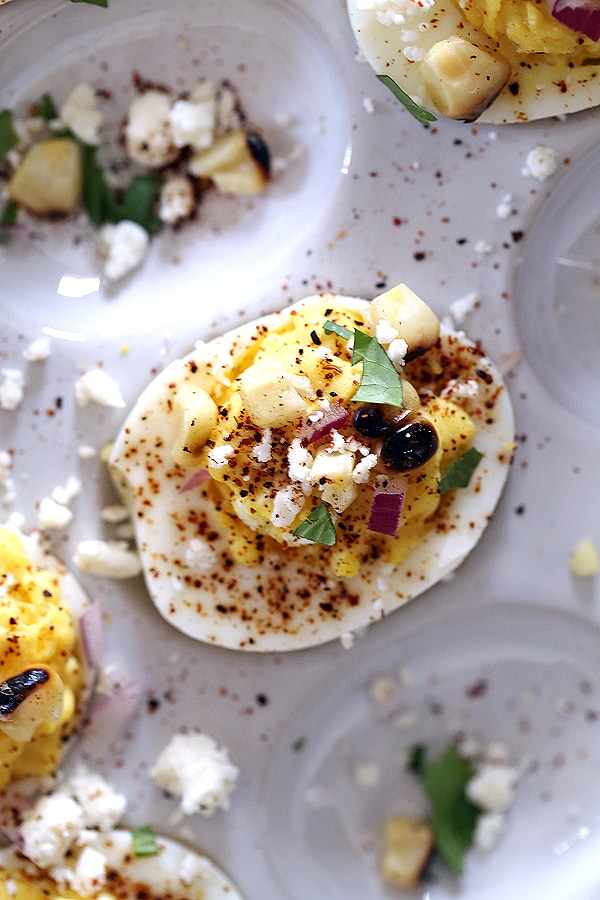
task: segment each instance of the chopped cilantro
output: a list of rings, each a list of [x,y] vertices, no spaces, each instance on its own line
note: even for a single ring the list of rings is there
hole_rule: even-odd
[[[134,853],[136,857],[142,857],[157,856],[159,853],[159,847],[153,829],[149,826],[142,826],[131,830]]]
[[[484,454],[472,446],[465,454],[453,461],[439,482],[439,494],[455,488],[463,488],[468,486],[472,475],[478,465]]]
[[[436,848],[455,875],[462,875],[464,855],[473,843],[477,821],[482,812],[481,808],[470,801],[466,794],[466,786],[473,776],[475,771],[474,763],[461,756],[454,745],[449,745],[437,761],[427,762],[425,758],[425,748],[418,744],[413,750],[409,762],[410,770],[419,776],[431,804],[432,812],[431,816]]]
[[[5,109],[0,112],[0,161],[2,161],[10,150],[14,148],[19,142],[19,137],[14,127],[12,111]]]
[[[154,214],[153,209],[163,179],[153,175],[139,175],[134,177],[127,187],[120,201],[108,185],[103,171],[96,161],[97,147],[85,146],[83,153],[83,205],[92,223],[98,228],[103,222],[117,222],[125,220],[133,221],[145,228],[151,235],[156,234],[163,226],[162,221]]]
[[[402,407],[403,403],[403,392],[401,378],[383,347],[376,339],[357,328],[352,331],[328,319],[323,326],[326,333],[334,333],[346,340],[354,339],[352,364],[363,363],[363,371],[361,381],[357,391],[352,399],[359,402],[364,402],[384,404]]]
[[[377,79],[387,86],[394,95],[405,107],[414,118],[426,127],[428,127],[430,122],[437,121],[436,116],[416,103],[390,76],[382,74],[378,74]]]
[[[302,523],[295,529],[294,534],[313,542],[322,544],[326,546],[331,546],[335,545],[337,539],[334,525],[328,508],[325,503],[321,502],[316,506]]]
[[[40,100],[36,103],[31,111],[32,116],[42,118],[48,121],[50,121],[58,118],[58,112],[52,98],[48,93],[44,93]]]
[[[7,244],[11,242],[12,235],[9,229],[17,223],[18,213],[18,206],[14,201],[8,200],[0,214],[0,244]]]

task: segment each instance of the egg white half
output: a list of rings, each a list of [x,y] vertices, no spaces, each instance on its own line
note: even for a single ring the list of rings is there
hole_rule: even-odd
[[[515,435],[511,401],[497,368],[462,335],[444,331],[440,344],[424,356],[444,371],[444,357],[460,354],[463,359],[462,377],[475,379],[480,387],[476,401],[463,401],[476,424],[475,447],[484,454],[468,489],[453,491],[441,520],[402,564],[392,565],[379,559],[362,565],[359,575],[341,580],[328,573],[327,548],[309,566],[273,547],[260,567],[248,568],[236,562],[205,575],[186,567],[186,549],[198,535],[198,517],[203,517],[218,536],[210,542],[218,556],[226,556],[228,538],[215,519],[211,503],[202,496],[201,488],[181,491],[193,470],[177,468],[170,454],[181,425],[171,397],[193,368],[201,386],[203,375],[198,351],[172,363],[146,388],[134,406],[116,440],[109,465],[117,489],[132,513],[148,591],[160,614],[175,627],[194,638],[225,647],[253,651],[289,651],[326,642],[377,621],[452,573],[476,544],[492,514],[506,480]],[[317,301],[365,314],[369,302],[355,298],[328,296],[308,299],[230,332],[208,343],[203,350],[224,373],[265,328],[280,328],[296,307]],[[437,379],[434,393],[438,393],[452,374],[448,373]],[[477,373],[483,369],[489,375],[486,382]]]
[[[416,46],[426,52],[437,42],[458,33],[464,38],[482,46],[489,44],[489,38],[481,33],[462,17],[458,8],[450,1],[436,0],[430,8],[421,7],[420,12],[410,18],[406,26],[385,25],[377,21],[375,10],[360,10],[358,0],[347,0],[350,22],[359,48],[376,73],[390,76],[399,87],[419,104],[435,113],[435,108],[421,76],[418,61],[410,62],[404,51]],[[577,66],[560,71],[544,62],[543,54],[527,54],[527,64],[514,70],[509,81],[490,106],[477,118],[477,122],[500,124],[523,122],[571,113],[600,105],[600,65]],[[407,30],[410,34],[409,42],[404,39]]]
[[[117,829],[105,834],[95,833],[86,844],[99,852],[106,858],[107,870],[116,873],[92,895],[86,895],[92,899],[116,897],[131,900],[142,897],[151,900],[168,897],[172,900],[244,900],[234,884],[209,858],[168,838],[157,836],[159,852],[157,856],[135,857],[131,832],[123,829]],[[34,877],[40,871],[14,848],[0,849],[0,877],[6,882],[17,873],[28,873],[28,877]],[[72,868],[75,862],[67,857],[61,867]],[[58,888],[55,897],[62,896]]]

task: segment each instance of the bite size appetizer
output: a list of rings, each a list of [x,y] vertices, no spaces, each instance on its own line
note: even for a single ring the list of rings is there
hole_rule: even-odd
[[[375,72],[422,123],[436,119],[435,113],[454,119],[497,124],[526,121],[571,113],[600,104],[600,6],[592,0],[447,0],[347,0],[351,23],[358,45]]]
[[[94,661],[85,646],[85,634],[95,610],[80,585],[58,560],[43,549],[37,537],[3,526],[0,530],[0,807],[4,809],[10,802],[11,791],[26,780],[30,786],[56,772],[65,751],[79,728],[92,689],[95,670]]]
[[[475,546],[491,516],[506,479],[513,447],[513,419],[510,399],[499,372],[481,350],[464,336],[442,327],[432,310],[404,284],[370,301],[327,294],[311,297],[204,343],[166,368],[142,393],[116,439],[109,465],[116,487],[131,511],[149,595],[167,621],[196,639],[243,650],[291,650],[338,638],[351,641],[351,633],[391,612],[449,575]]]

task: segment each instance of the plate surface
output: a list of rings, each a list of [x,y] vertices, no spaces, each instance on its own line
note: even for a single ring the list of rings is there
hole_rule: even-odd
[[[597,854],[600,840],[597,811],[600,800],[597,772],[600,765],[599,720],[600,684],[597,675],[600,633],[577,619],[539,608],[497,606],[432,616],[421,606],[406,610],[403,635],[382,641],[367,654],[358,650],[333,680],[319,684],[287,723],[267,777],[264,796],[270,859],[286,897],[301,899],[421,896],[437,900],[456,897],[556,896],[556,878],[570,872],[572,897],[583,897],[600,888],[600,876],[580,864],[583,857]],[[427,807],[416,780],[402,768],[411,746],[424,743],[433,759],[458,736],[485,746],[500,743],[511,751],[511,763],[524,768],[508,818],[508,829],[493,851],[470,851],[461,888],[437,860],[419,892],[385,891],[379,872],[382,822],[386,815],[426,815]],[[365,786],[357,774],[363,766],[373,773],[373,782]],[[374,686],[385,678],[386,699],[378,698]]]
[[[599,814],[596,725],[580,715],[597,691],[594,667],[600,612],[598,578],[573,578],[568,567],[572,548],[587,535],[600,547],[597,421],[553,390],[552,371],[535,359],[548,312],[536,290],[524,316],[523,286],[546,279],[548,298],[588,273],[554,266],[557,255],[595,259],[593,246],[570,246],[596,218],[573,219],[569,204],[581,189],[577,173],[598,137],[599,110],[517,126],[466,125],[442,120],[426,130],[415,122],[359,58],[344,4],[337,0],[160,0],[110,0],[108,9],[66,0],[16,0],[0,8],[1,106],[22,109],[44,89],[61,96],[83,77],[107,91],[107,127],[114,128],[132,95],[132,72],[184,89],[202,75],[231,78],[249,114],[285,164],[268,191],[249,208],[208,197],[196,225],[157,239],[145,267],[110,292],[97,282],[98,260],[88,227],[41,226],[0,247],[0,369],[20,369],[25,380],[23,403],[14,411],[0,409],[0,450],[9,452],[11,467],[0,487],[1,518],[20,512],[26,529],[37,527],[39,502],[74,474],[82,483],[69,528],[48,534],[55,554],[69,565],[80,540],[118,537],[118,526],[101,519],[101,508],[116,501],[100,452],[113,438],[142,390],[165,365],[226,329],[322,290],[369,298],[402,280],[451,324],[467,331],[504,372],[515,410],[518,436],[508,486],[480,543],[452,578],[358,635],[349,650],[337,642],[292,653],[249,655],[201,644],[169,627],[150,603],[141,579],[118,582],[78,572],[87,593],[102,600],[108,649],[105,679],[126,687],[134,709],[124,722],[99,695],[92,722],[70,758],[86,758],[129,796],[127,825],[148,825],[200,848],[225,870],[249,900],[282,900],[303,895],[297,861],[281,843],[285,816],[271,809],[277,798],[292,819],[294,843],[315,887],[328,867],[338,875],[332,896],[351,871],[378,897],[373,854],[357,854],[354,870],[340,864],[379,810],[346,791],[347,831],[337,831],[320,862],[301,830],[322,814],[305,806],[303,789],[325,774],[338,778],[343,760],[331,754],[338,734],[322,717],[370,742],[364,679],[407,658],[414,673],[410,705],[420,705],[432,675],[448,677],[435,691],[456,717],[461,709],[491,738],[503,728],[515,754],[530,750],[544,762],[520,790],[503,846],[483,859],[472,859],[463,886],[436,885],[443,894],[530,900],[536,871],[551,900],[597,900],[597,819]],[[183,727],[201,728],[226,747],[241,773],[228,810],[181,820],[176,803],[152,784],[147,771],[174,732]],[[77,407],[74,384],[82,372],[100,366],[119,383],[127,408]],[[519,703],[521,685],[543,685],[528,734],[515,730],[516,710],[503,707],[506,698]],[[526,156],[538,145],[554,151],[558,170],[544,182],[527,173]],[[420,707],[419,734],[441,742],[455,719],[442,720]],[[547,334],[557,379],[581,386],[576,364],[563,358]],[[465,687],[484,670],[491,686],[482,703],[462,703]],[[22,351],[45,332],[52,352],[44,362],[26,362]],[[576,358],[581,338],[595,378],[593,341],[584,327],[566,338]],[[564,677],[563,692],[577,702],[574,714],[558,720],[554,702]],[[313,729],[304,753],[289,754],[299,726]],[[564,223],[565,242],[547,252],[555,222]],[[389,728],[373,720],[384,754],[392,747]],[[263,829],[256,818],[267,799],[271,811]],[[584,321],[597,324],[597,307],[592,300]],[[576,793],[579,811],[569,810],[566,793]],[[564,753],[566,765],[551,767],[552,754]],[[560,208],[543,205],[555,195],[564,196]],[[97,452],[87,459],[79,454],[84,444]],[[592,695],[581,694],[583,678],[591,683]],[[339,721],[336,700],[351,719]],[[400,749],[408,735],[394,732]],[[527,835],[529,820],[540,827]]]

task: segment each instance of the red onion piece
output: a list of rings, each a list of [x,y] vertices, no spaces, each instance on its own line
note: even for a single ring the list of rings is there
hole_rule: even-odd
[[[299,432],[300,439],[303,446],[308,446],[318,441],[329,433],[335,428],[343,426],[346,422],[349,416],[349,412],[340,404],[333,404],[329,409],[323,410],[323,415],[317,421],[313,422],[308,421]]]
[[[556,20],[571,30],[584,35],[593,41],[600,41],[600,0],[554,0],[551,4],[551,13]]]
[[[81,616],[79,621],[82,644],[86,659],[90,668],[95,668],[99,666],[106,653],[106,647],[103,623],[102,618],[102,610],[100,601],[96,600],[87,607]]]
[[[405,497],[405,491],[379,490],[374,495],[368,523],[368,529],[374,532],[391,536],[396,536],[399,528]]]
[[[111,687],[111,694],[96,694],[91,710],[90,719],[84,735],[85,744],[96,760],[105,760],[136,711],[139,705],[143,690],[141,682],[133,680]]]
[[[210,479],[210,473],[206,469],[201,469],[194,472],[190,478],[180,487],[180,493],[184,493],[191,490]]]

